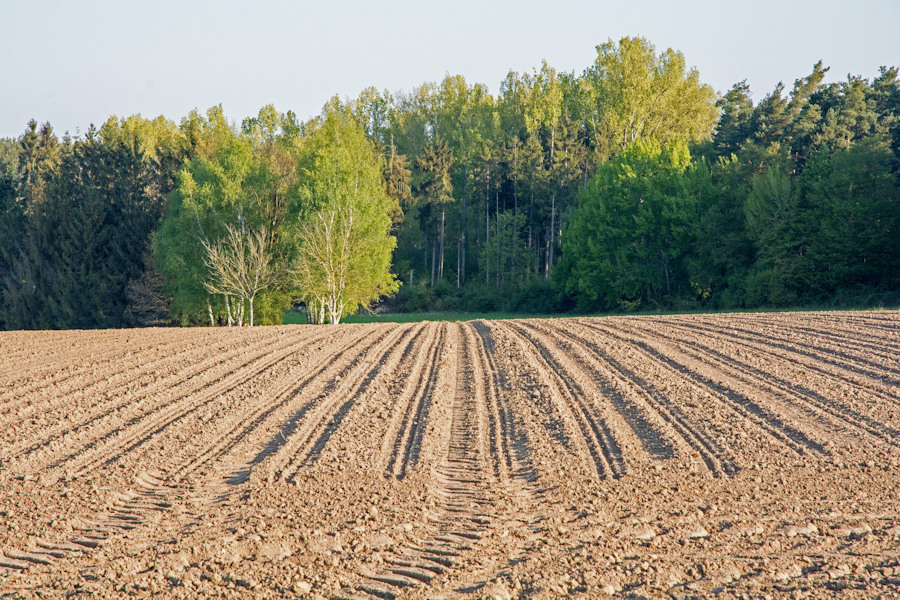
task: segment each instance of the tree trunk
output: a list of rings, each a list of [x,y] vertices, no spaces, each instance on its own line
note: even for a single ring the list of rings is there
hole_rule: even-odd
[[[501,258],[503,251],[503,238],[499,230],[499,222],[496,233],[495,231],[497,246],[497,257],[495,275],[495,287],[499,290],[501,282]]]
[[[555,191],[550,198],[552,199],[551,206],[551,230],[549,252],[549,259],[548,278],[552,269],[554,261],[555,230],[556,229],[555,210]]]
[[[431,266],[431,287],[433,288],[435,284],[435,269],[436,265],[437,243],[436,239],[433,244],[433,248]]]
[[[457,245],[457,274],[456,281],[457,289],[461,288],[460,287],[460,273],[461,251],[462,246],[460,241]]]
[[[253,309],[254,305],[254,297],[250,297],[249,300],[249,307],[250,311],[249,318],[249,326],[253,328],[254,322],[254,313]]]
[[[440,235],[440,254],[438,272],[438,282],[443,280],[444,259],[445,251],[445,209],[442,204]]]
[[[328,300],[328,311],[331,324],[338,325],[340,322],[342,315],[342,306],[337,296],[334,296]]]
[[[666,283],[666,288],[667,294],[671,294],[669,262],[667,258],[663,257],[663,267]]]
[[[458,280],[461,284],[465,284],[466,243],[467,241],[466,233],[467,227],[467,164],[463,164],[463,182],[462,205],[462,213],[461,258],[458,270]]]
[[[513,147],[513,188],[514,210],[514,215],[517,216],[518,206],[518,138],[514,138]]]
[[[499,234],[499,190],[495,190],[495,216],[496,232],[498,236]]]
[[[485,215],[486,219],[485,224],[486,229],[485,230],[486,235],[485,240],[486,244],[489,243],[490,238],[489,231],[489,214],[490,192],[490,167],[488,164],[487,170],[487,174],[485,201],[486,208]]]
[[[464,230],[462,234],[461,244],[462,250],[461,254],[460,273],[460,281],[463,286],[465,283],[465,274],[466,252],[466,234]]]
[[[489,227],[490,222],[489,219],[489,196],[486,197],[485,226],[485,243],[488,244],[490,240]]]
[[[503,251],[503,238],[500,232],[499,221],[499,192],[495,189],[495,221],[496,229],[495,233],[497,237],[497,245],[498,249],[497,254],[496,285],[499,290],[502,276],[501,265],[501,258]]]
[[[212,328],[213,327],[215,327],[215,322],[212,308],[209,300],[207,297],[207,304],[208,312]]]
[[[532,189],[528,213],[528,248],[530,249],[534,248],[533,231],[534,193]]]
[[[549,165],[552,170],[554,159],[555,137],[555,124],[550,127],[551,132],[550,153],[550,158]]]
[[[550,254],[549,249],[549,244],[550,232],[548,231],[546,235],[545,242],[543,257],[544,259],[544,275],[545,279],[549,277],[549,258]]]

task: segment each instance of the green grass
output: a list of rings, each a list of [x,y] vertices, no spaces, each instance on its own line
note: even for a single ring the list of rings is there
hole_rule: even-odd
[[[292,310],[285,313],[282,324],[286,325],[290,325],[307,324],[307,320],[305,312],[300,311],[294,311]]]
[[[613,313],[581,314],[568,313],[555,315],[500,312],[471,313],[463,312],[433,312],[350,315],[344,318],[343,323],[409,323],[426,321],[447,322],[457,322],[483,319],[487,320],[572,317],[641,316],[657,316],[703,314],[793,312],[827,311],[896,310],[896,307],[841,307],[805,306],[803,307],[775,308],[767,307],[756,308],[708,309],[640,311],[629,313]],[[284,317],[283,324],[307,324],[305,312],[290,311]]]
[[[404,313],[349,315],[344,318],[342,322],[347,323],[407,323],[427,321],[457,322],[481,319],[489,320],[531,318],[548,318],[552,315],[524,314],[496,312],[476,313],[454,312],[433,312],[429,313]],[[284,316],[283,324],[307,324],[306,316],[303,312],[295,311],[290,311]]]
[[[428,321],[441,321],[452,322],[476,320],[482,319],[489,320],[532,318],[547,318],[551,315],[524,314],[499,312],[471,313],[463,312],[424,312],[419,313],[370,314],[366,315],[352,315],[345,318],[345,322],[352,323],[364,323],[395,322],[402,323]]]

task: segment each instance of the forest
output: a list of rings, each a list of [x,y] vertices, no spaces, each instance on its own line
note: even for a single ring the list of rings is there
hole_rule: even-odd
[[[596,60],[581,73],[558,71],[545,62],[527,73],[509,72],[496,94],[458,74],[395,93],[368,87],[355,98],[330,98],[319,115],[305,122],[270,105],[236,125],[217,106],[180,118],[115,117],[74,137],[32,120],[18,139],[0,139],[0,329],[19,329],[280,323],[286,310],[302,306],[312,322],[333,322],[359,310],[564,313],[900,304],[900,84],[897,67],[882,67],[874,80],[851,75],[836,83],[825,83],[828,68],[819,62],[787,88],[782,83],[755,102],[745,81],[718,95],[676,50],[659,51],[645,38],[625,38],[597,45]]]

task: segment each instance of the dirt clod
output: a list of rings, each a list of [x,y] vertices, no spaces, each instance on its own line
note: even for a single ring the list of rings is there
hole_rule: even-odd
[[[709,315],[246,328],[0,333],[0,590],[0,598],[78,597],[431,599],[436,598],[867,598],[900,596],[898,467],[900,458],[900,317],[895,311]]]

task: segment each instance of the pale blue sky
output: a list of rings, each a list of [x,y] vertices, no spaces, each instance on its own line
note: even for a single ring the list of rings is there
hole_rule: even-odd
[[[408,90],[426,81],[439,81],[447,72],[462,74],[470,82],[483,82],[495,94],[508,70],[531,71],[544,59],[559,70],[581,72],[594,61],[596,44],[628,35],[646,37],[660,50],[670,47],[683,52],[689,65],[697,66],[701,79],[722,93],[746,77],[757,102],[781,80],[789,87],[821,58],[831,69],[826,80],[844,80],[848,73],[874,78],[880,65],[900,65],[900,0],[734,1],[599,1],[549,0],[424,2],[420,1],[242,1],[0,0],[0,137],[19,136],[29,118],[50,122],[59,133],[81,131],[114,115],[165,116],[177,122],[193,108],[204,109],[221,102],[229,119],[239,122],[270,102],[279,110],[294,110],[302,120],[316,114],[331,95],[354,96],[370,84],[389,91]]]

